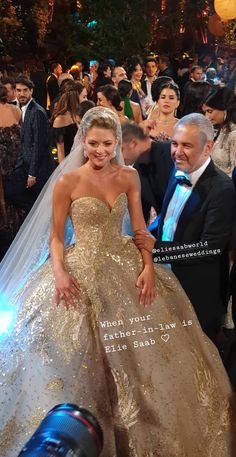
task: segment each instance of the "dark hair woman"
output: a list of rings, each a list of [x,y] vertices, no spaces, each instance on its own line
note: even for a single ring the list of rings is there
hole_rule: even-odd
[[[126,61],[125,66],[125,68],[127,73],[128,79],[131,81],[133,89],[132,97],[132,101],[139,103],[141,107],[142,111],[143,118],[145,118],[146,114],[147,104],[147,97],[143,90],[141,85],[143,74],[143,65],[141,59],[137,56],[132,56]]]
[[[151,114],[149,115],[148,119],[153,119],[157,122],[154,128],[150,131],[150,135],[156,139],[161,140],[167,140],[172,138],[173,130],[175,125],[178,120],[176,116],[176,112],[180,102],[180,93],[177,84],[171,82],[167,82],[162,84],[158,86],[156,93],[156,109],[152,110]]]
[[[212,158],[215,164],[231,177],[233,168],[236,166],[236,96],[232,90],[226,87],[220,88],[212,88],[211,92],[207,96],[204,101],[203,110],[207,118],[211,121],[213,125],[219,127],[219,132],[214,144],[212,152]]]
[[[121,80],[118,85],[118,90],[121,97],[121,105],[123,109],[123,114],[129,119],[133,120],[138,124],[142,122],[142,114],[141,109],[139,104],[130,100],[131,95],[133,90],[131,81],[127,80]]]
[[[121,98],[118,89],[112,85],[107,85],[100,87],[98,92],[97,95],[97,105],[109,108],[116,112],[116,113],[120,119],[121,123],[122,122],[128,119],[127,118],[123,113],[123,110],[121,104]]]
[[[100,87],[101,87],[108,84],[112,84],[111,73],[111,66],[107,63],[101,63],[98,68],[97,71],[97,77],[94,83],[94,89],[93,98],[95,101],[97,97],[97,93]]]
[[[65,156],[69,154],[70,151],[73,144],[74,137],[77,131],[76,119],[76,115],[78,108],[80,104],[83,100],[87,99],[87,92],[85,87],[79,82],[73,82],[73,84],[70,83],[65,89],[57,103],[54,108],[52,116],[51,121],[53,128],[53,132],[54,142],[57,147],[57,152],[59,164],[63,160]]]

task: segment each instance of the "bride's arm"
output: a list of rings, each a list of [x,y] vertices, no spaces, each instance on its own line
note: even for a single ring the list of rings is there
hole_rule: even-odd
[[[79,286],[75,279],[66,271],[64,263],[64,233],[65,225],[71,204],[71,183],[68,176],[64,176],[58,180],[55,186],[53,194],[53,200],[52,223],[50,241],[50,249],[53,271],[55,279],[55,286],[56,290],[55,299],[57,306],[62,298],[66,305],[74,305],[74,299],[79,297]]]
[[[127,194],[128,198],[128,205],[131,222],[134,233],[139,230],[144,230],[148,233],[143,215],[141,201],[141,189],[139,177],[137,171],[133,169],[127,170],[128,175],[128,190]],[[141,288],[140,297],[140,302],[146,305],[150,304],[155,298],[156,294],[154,271],[152,256],[146,249],[140,249],[143,258],[144,268],[142,272],[139,276],[137,282],[137,287]]]

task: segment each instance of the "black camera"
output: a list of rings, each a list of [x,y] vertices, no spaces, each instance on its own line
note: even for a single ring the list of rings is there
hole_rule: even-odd
[[[103,445],[103,433],[101,428],[94,416],[85,409],[73,404],[65,403],[56,406],[51,410],[47,414],[33,435],[21,451],[18,457],[98,457],[102,451]]]

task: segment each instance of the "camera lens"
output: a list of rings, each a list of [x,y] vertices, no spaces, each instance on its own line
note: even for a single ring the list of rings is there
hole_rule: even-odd
[[[24,447],[18,457],[98,457],[103,447],[103,435],[101,427],[93,415],[85,409],[73,404],[65,403],[56,406],[50,410],[37,429],[29,441]]]

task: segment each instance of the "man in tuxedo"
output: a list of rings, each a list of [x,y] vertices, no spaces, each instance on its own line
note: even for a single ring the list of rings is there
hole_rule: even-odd
[[[154,262],[163,262],[169,264],[182,285],[194,307],[202,327],[208,336],[217,344],[217,339],[220,331],[222,318],[225,310],[228,281],[227,256],[227,246],[230,238],[234,220],[236,201],[235,191],[231,179],[221,171],[215,167],[210,157],[213,144],[214,131],[210,122],[202,114],[191,114],[182,118],[176,125],[173,136],[171,149],[175,167],[171,175],[165,196],[158,226],[154,236],[143,231],[138,232],[135,238],[136,245],[140,248],[144,248],[153,253]]]
[[[20,103],[22,111],[21,146],[15,168],[12,174],[7,177],[4,184],[5,192],[5,197],[8,203],[20,208],[28,212],[31,208],[38,195],[55,167],[54,161],[50,151],[50,124],[45,110],[33,100],[32,96],[34,85],[31,80],[21,77],[16,80],[16,88],[18,99]]]
[[[155,208],[156,214],[160,213],[165,192],[173,165],[170,148],[170,142],[158,142],[152,141],[148,135],[140,126],[133,122],[122,123],[122,149],[124,160],[126,165],[133,165],[137,170],[139,174],[141,183],[141,193],[142,205],[145,221],[148,221],[150,214],[151,207]]]
[[[16,93],[16,87],[15,80],[12,78],[5,78],[0,82],[6,87],[7,91],[7,100],[8,104],[10,104],[20,107],[19,101],[18,101]]]

